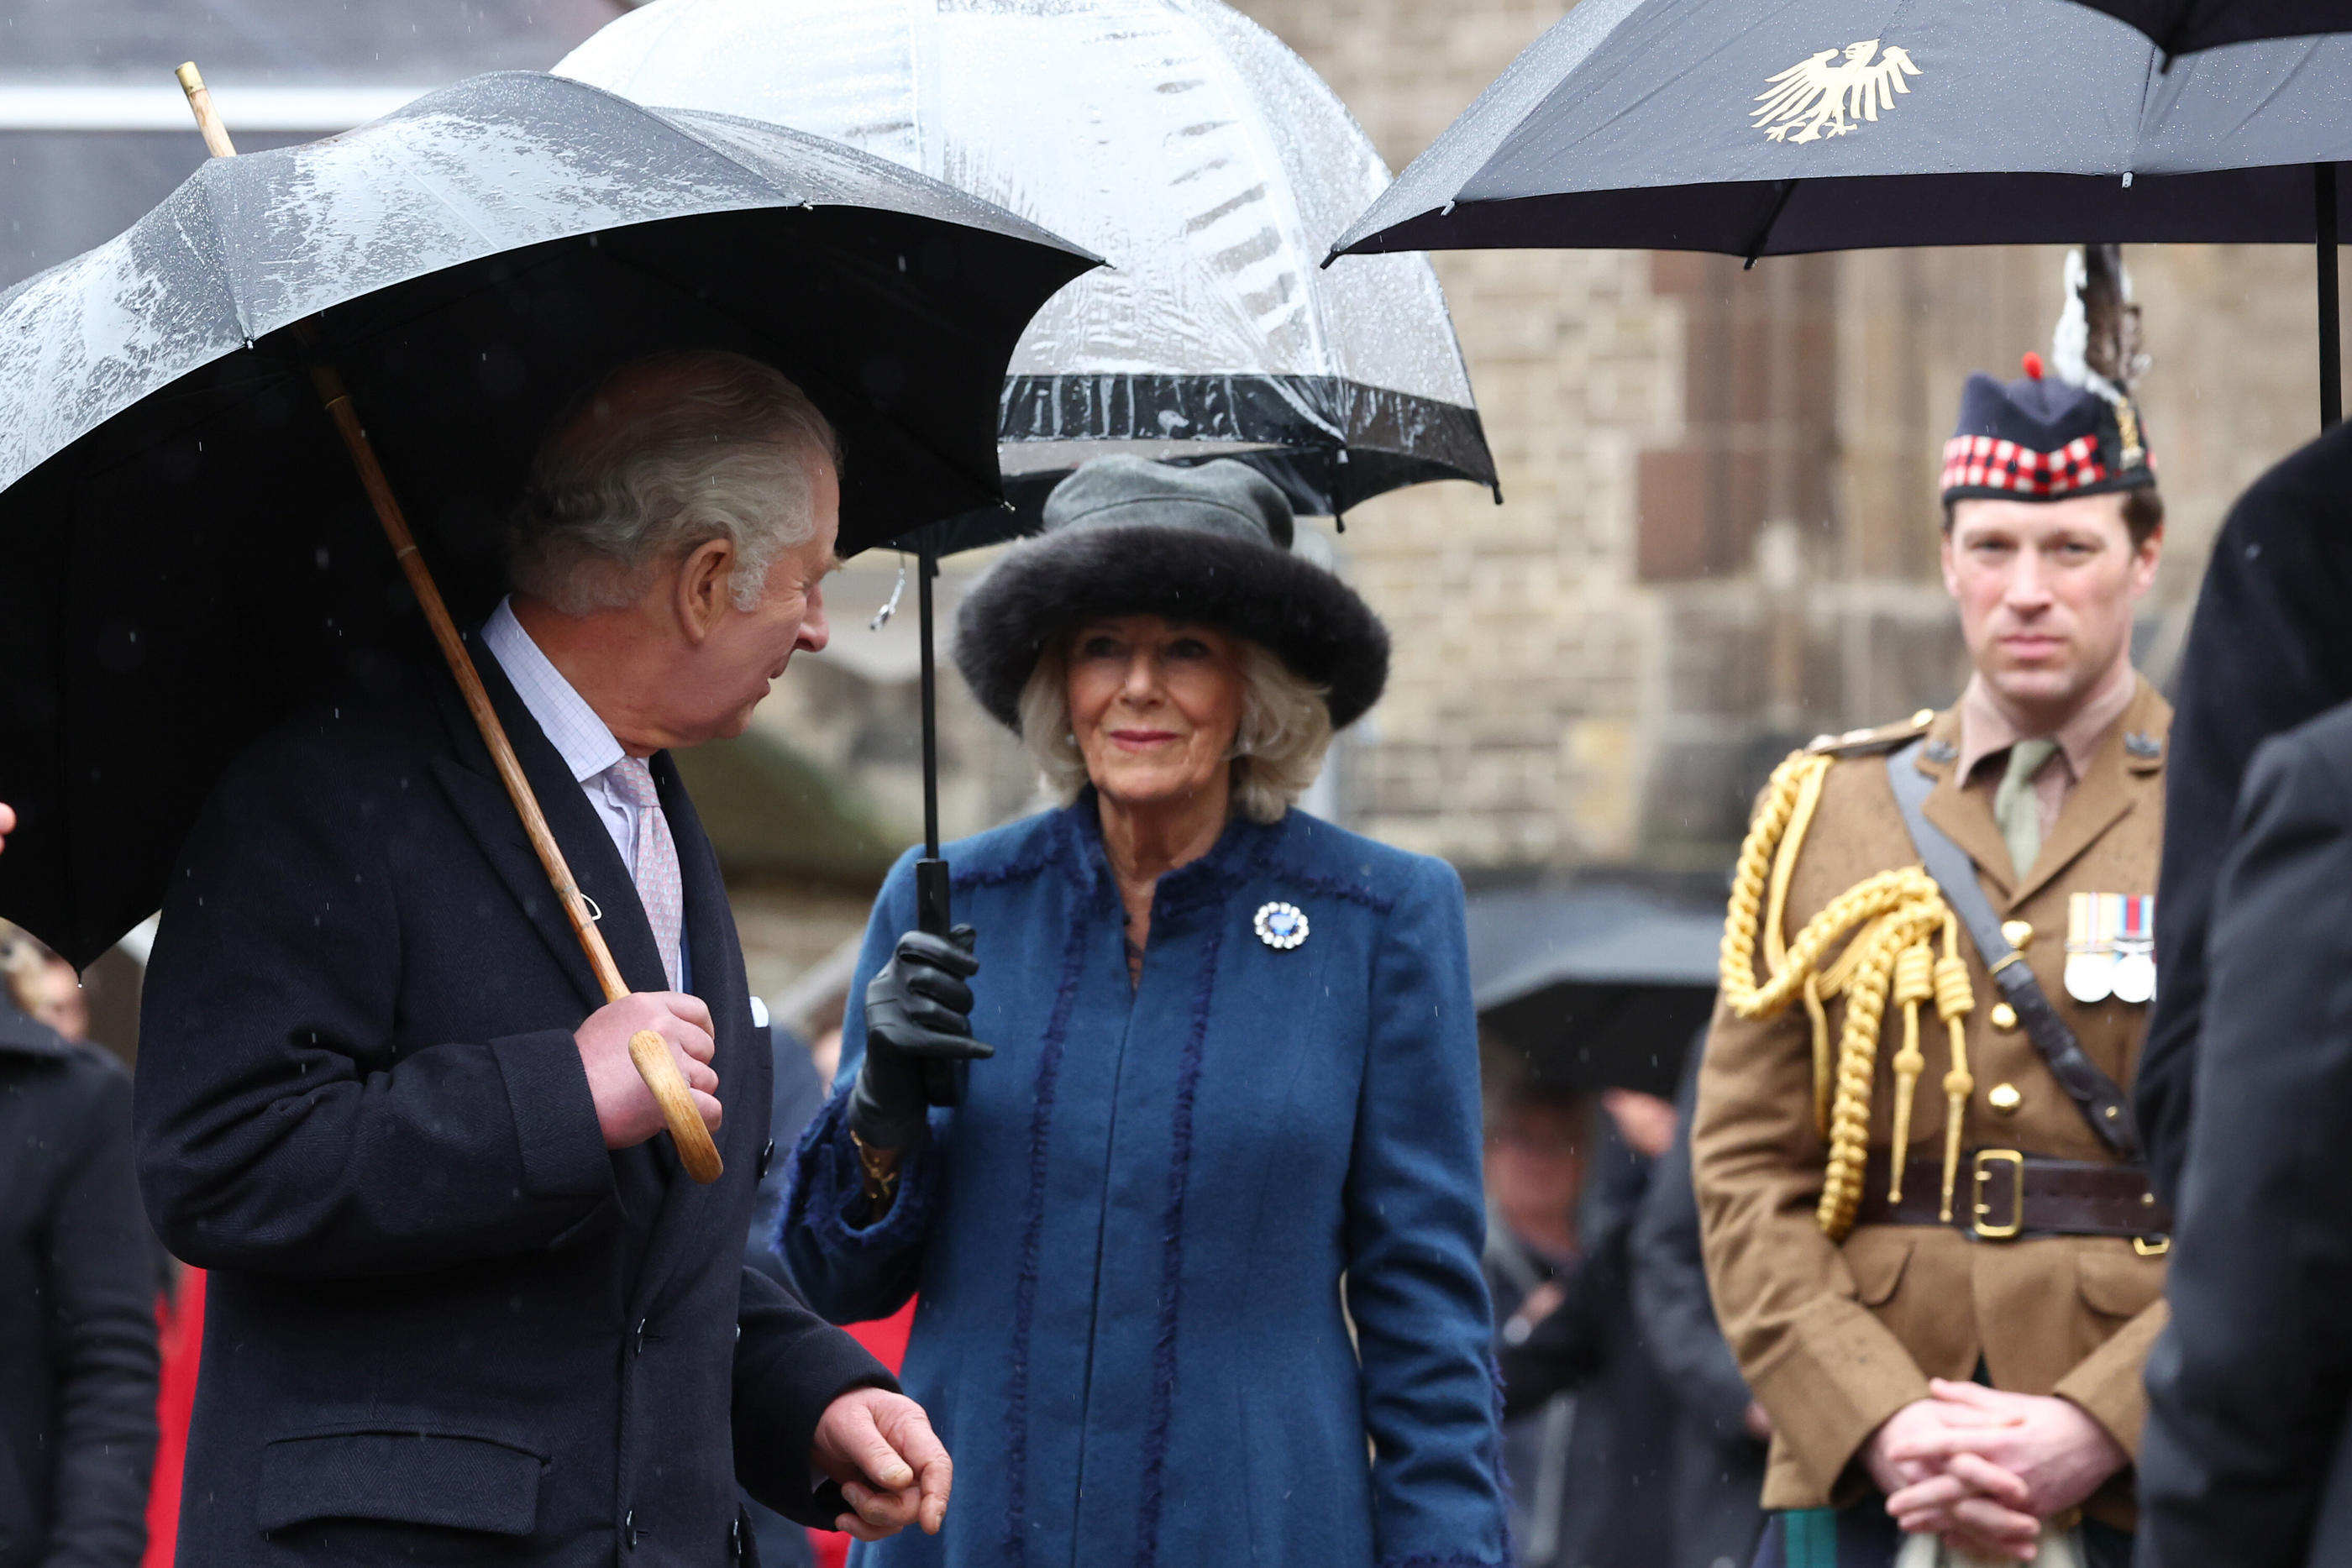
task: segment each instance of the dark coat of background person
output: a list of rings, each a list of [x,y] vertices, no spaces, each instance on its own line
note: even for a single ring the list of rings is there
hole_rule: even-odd
[[[894,1385],[872,1358],[742,1259],[767,1134],[769,1040],[752,1025],[740,949],[714,855],[666,753],[651,760],[681,865],[689,987],[711,1003],[721,1095],[740,1109],[716,1134],[727,1174],[707,1187],[684,1178],[667,1140],[606,1151],[572,1034],[601,996],[453,685],[414,666],[264,738],[230,767],[184,850],[148,975],[136,1107],[142,1177],[151,1215],[173,1251],[210,1271],[204,1359],[184,1479],[179,1568],[362,1562],[719,1563],[741,1537],[735,1479],[780,1511],[816,1520],[808,1477],[812,1433],[827,1403],[852,1386]],[[628,873],[582,791],[490,657],[475,659],[548,819],[630,985],[664,989],[664,971]]]
[[[2352,1496],[2343,1479],[2352,1406],[2352,1167],[2343,1131],[2352,1118],[2352,704],[2266,744],[2256,753],[2216,890],[2208,952],[2210,979],[2196,1069],[2197,1106],[2175,1228],[2168,1289],[2173,1318],[2147,1361],[2149,1410],[2139,1461],[2139,1559],[2143,1568],[2287,1568],[2352,1562]]]
[[[1643,1351],[1630,1288],[1629,1243],[1654,1164],[1627,1146],[1607,1116],[1596,1116],[1579,1228],[1587,1242],[1581,1258],[1562,1270],[1545,1264],[1498,1224],[1491,1228],[1485,1260],[1497,1325],[1507,1323],[1535,1286],[1555,1279],[1564,1289],[1564,1300],[1516,1345],[1498,1334],[1496,1354],[1504,1393],[1506,1450],[1513,1485],[1514,1549],[1517,1568],[1658,1568],[1669,1561],[1674,1401]]]
[[[2159,988],[2135,1083],[2135,1104],[2155,1188],[2178,1209],[2194,1098],[2196,1044],[2208,988],[2206,952],[2211,904],[2242,779],[2257,746],[2352,697],[2352,424],[2340,424],[2271,468],[2234,505],[2213,547],[2180,664],[2169,762],[2156,938]]]
[[[0,1568],[135,1568],[144,1552],[147,1488],[157,1439],[156,1266],[152,1240],[139,1204],[131,1151],[130,1081],[119,1064],[96,1048],[70,1043],[0,998]]]
[[[1759,1503],[1768,1448],[1744,1425],[1751,1396],[1716,1317],[1705,1273],[1698,1214],[1691,1172],[1689,1134],[1705,1030],[1686,1053],[1674,1142],[1655,1164],[1629,1238],[1632,1304],[1646,1352],[1676,1401],[1670,1502],[1671,1568],[1743,1568],[1750,1560],[1765,1519]]]

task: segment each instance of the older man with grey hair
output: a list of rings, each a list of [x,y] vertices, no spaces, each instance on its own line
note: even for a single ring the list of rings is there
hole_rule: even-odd
[[[869,1356],[740,1257],[755,1183],[774,1177],[762,1120],[772,1071],[715,861],[667,751],[739,732],[794,652],[825,644],[821,581],[835,564],[841,454],[824,417],[777,371],[736,355],[694,351],[625,365],[583,398],[541,452],[509,538],[513,589],[473,640],[476,666],[634,995],[604,1005],[454,686],[423,666],[392,691],[342,695],[258,743],[230,768],[185,846],[149,971],[137,1109],[145,1198],[172,1249],[212,1271],[205,1360],[185,1474],[178,1561],[188,1565],[387,1562],[713,1564],[750,1560],[735,1483],[789,1516],[875,1539],[915,1521],[936,1532],[947,1506],[950,1467],[924,1415]],[[710,1187],[686,1178],[626,1047],[646,1028],[668,1040],[727,1166]]]

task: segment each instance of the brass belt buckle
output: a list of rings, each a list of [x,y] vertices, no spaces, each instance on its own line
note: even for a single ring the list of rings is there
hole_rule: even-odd
[[[2158,1237],[2132,1237],[2132,1245],[2137,1255],[2143,1257],[2160,1257],[2169,1253],[2170,1239],[2168,1235]]]
[[[1992,1240],[2015,1239],[2021,1233],[2024,1209],[2023,1177],[2026,1160],[2021,1152],[2009,1149],[1986,1149],[1976,1152],[1971,1162],[1974,1201],[1970,1229],[1976,1239]],[[1995,1162],[2007,1162],[2012,1168],[2012,1199],[2011,1218],[2004,1224],[1989,1223],[1991,1207],[1986,1200],[1986,1185],[1991,1176],[1990,1166]]]

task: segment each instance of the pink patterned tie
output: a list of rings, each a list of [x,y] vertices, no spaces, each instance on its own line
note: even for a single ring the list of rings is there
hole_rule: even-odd
[[[606,771],[613,790],[636,812],[635,855],[631,875],[652,928],[670,989],[679,988],[681,969],[682,887],[677,852],[646,759],[626,756]]]

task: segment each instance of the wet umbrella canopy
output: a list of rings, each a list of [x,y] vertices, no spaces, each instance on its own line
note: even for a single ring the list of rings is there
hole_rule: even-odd
[[[2317,256],[2322,427],[2342,416],[2336,255],[2340,200],[2352,190],[2352,37],[2277,39],[2168,61],[2145,35],[2076,0],[1957,0],[1922,8],[1877,0],[1726,6],[1701,0],[1586,0],[1526,50],[1338,241],[1334,255],[1419,248],[1538,246],[1685,249],[1758,256],[1877,246],[2103,242],[2309,243]]]
[[[1832,4],[1722,5],[1705,0],[1586,0],[1528,49],[1339,241],[1339,252],[1524,245],[1696,249],[1750,256],[1874,246],[2097,241],[2312,243],[2315,225],[2312,166],[2352,158],[2352,38],[2282,40],[2165,62],[2147,37],[2073,0],[1951,0],[1928,7],[1853,0]],[[2352,179],[2337,167],[2334,188],[2352,193]]]
[[[338,139],[208,163],[158,210],[118,239],[0,295],[0,638],[11,675],[0,695],[0,789],[26,829],[0,862],[0,911],[84,962],[153,908],[178,843],[225,758],[293,703],[376,669],[422,637],[417,618],[288,328],[312,316],[461,622],[486,610],[499,585],[497,527],[541,435],[569,396],[625,357],[687,345],[735,349],[770,361],[801,382],[840,427],[846,451],[842,548],[852,549],[991,499],[995,487],[992,413],[1007,355],[1034,307],[1092,260],[1028,224],[877,160],[792,131],[709,116],[656,115],[590,87],[530,73],[504,73],[463,83]]]
[[[1014,351],[1000,428],[1009,488],[1032,514],[1053,480],[1087,457],[1116,449],[1162,456],[1246,455],[1284,482],[1302,511],[1331,513],[1402,485],[1450,476],[1491,484],[1495,474],[1434,273],[1421,256],[1370,258],[1318,273],[1329,239],[1389,183],[1386,167],[1328,86],[1270,33],[1216,0],[657,0],[606,26],[555,68],[651,105],[723,110],[834,137],[973,193],[1099,252],[1111,266],[1072,283],[1042,309]],[[938,542],[942,553],[1009,532],[1009,518]]]

